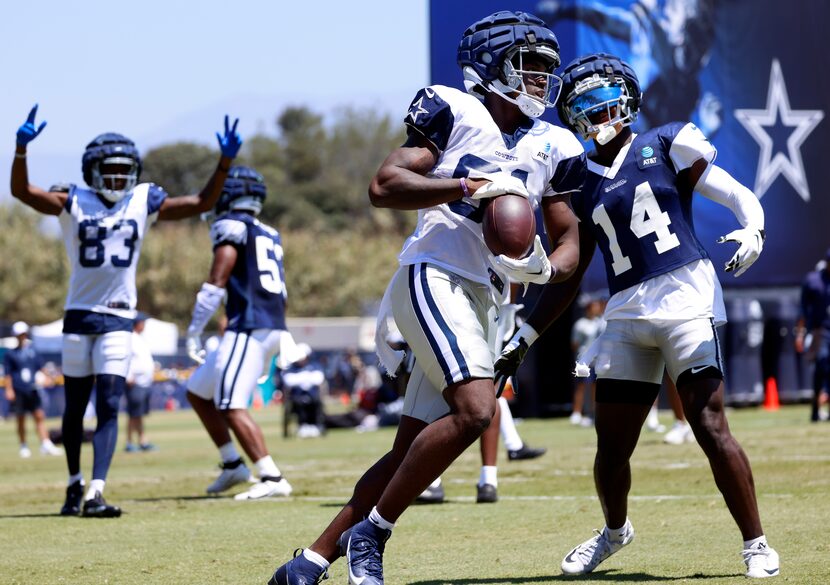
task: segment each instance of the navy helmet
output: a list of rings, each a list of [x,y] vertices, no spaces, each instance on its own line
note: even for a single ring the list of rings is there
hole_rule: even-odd
[[[457,53],[457,62],[462,69],[466,91],[483,99],[483,92],[493,92],[518,106],[524,114],[532,118],[540,117],[545,109],[553,107],[558,97],[561,81],[553,72],[560,64],[560,48],[556,37],[543,20],[526,12],[499,11],[474,23],[464,31]],[[545,93],[541,98],[526,92],[523,75],[540,76],[539,72],[525,69],[525,63],[531,57],[541,59],[545,65]]]
[[[103,197],[112,202],[116,202],[122,199],[138,182],[142,167],[139,153],[132,140],[116,133],[105,133],[96,137],[87,145],[82,158],[82,169],[85,182]],[[127,172],[117,173],[103,173],[101,168],[104,164],[129,166]],[[119,189],[111,188],[118,181],[124,181],[124,185]],[[110,180],[109,187],[106,180]]]
[[[636,74],[630,65],[618,57],[607,53],[595,53],[575,59],[565,67],[562,77],[562,98],[557,106],[561,121],[586,140],[595,135],[599,144],[605,144],[617,135],[616,125],[628,126],[633,123],[637,118],[642,98],[642,91]],[[590,118],[603,112],[608,112],[607,120],[593,124]]]
[[[249,211],[255,215],[259,215],[267,193],[263,177],[252,168],[243,166],[232,166],[229,171],[215,209],[215,216],[217,217],[233,210]]]

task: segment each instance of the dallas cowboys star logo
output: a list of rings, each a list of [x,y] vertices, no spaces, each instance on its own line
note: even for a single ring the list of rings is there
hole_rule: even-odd
[[[748,109],[736,109],[734,113],[736,118],[760,146],[760,153],[755,182],[755,194],[760,200],[779,175],[783,175],[805,202],[810,200],[809,188],[800,150],[802,144],[823,118],[825,114],[820,110],[791,110],[780,61],[773,59],[766,106],[764,110]],[[786,154],[781,150],[773,153],[774,140],[771,131],[781,130],[782,126],[786,128],[792,128],[786,141]]]
[[[412,104],[407,116],[411,118],[413,123],[416,123],[418,115],[428,113],[428,110],[423,107],[422,104],[424,97],[422,96],[414,102]]]

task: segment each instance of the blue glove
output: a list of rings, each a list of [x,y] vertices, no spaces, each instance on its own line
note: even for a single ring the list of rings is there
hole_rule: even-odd
[[[37,112],[38,106],[36,103],[31,110],[25,123],[21,125],[17,132],[17,145],[23,147],[36,138],[42,131],[46,125],[45,121],[42,122],[39,127],[35,128],[35,117]]]
[[[230,158],[235,158],[243,142],[240,136],[236,131],[239,119],[235,119],[232,127],[229,126],[229,118],[226,114],[224,121],[224,137],[217,132],[216,134],[219,144],[222,156]]]

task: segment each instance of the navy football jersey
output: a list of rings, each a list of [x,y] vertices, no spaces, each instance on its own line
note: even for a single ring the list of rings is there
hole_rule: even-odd
[[[692,214],[692,187],[678,178],[678,174],[699,159],[714,160],[715,149],[693,124],[671,123],[638,135],[622,149],[611,167],[605,167],[589,160],[584,190],[571,196],[574,210],[584,226],[589,226],[603,255],[610,292],[615,293],[654,277],[708,256],[695,235]]]
[[[228,323],[227,329],[234,331],[247,331],[260,328],[273,329],[286,329],[285,310],[287,294],[285,286],[283,260],[283,250],[279,233],[274,229],[260,222],[250,214],[232,211],[218,218],[211,227],[211,238],[215,249],[219,245],[232,245],[238,249],[238,257],[227,286],[228,298],[226,308]]]

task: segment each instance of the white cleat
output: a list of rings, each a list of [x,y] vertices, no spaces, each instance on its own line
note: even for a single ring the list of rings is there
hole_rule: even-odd
[[[292,492],[292,488],[288,481],[281,477],[277,480],[267,477],[262,479],[248,490],[234,496],[234,499],[238,501],[249,500],[253,500],[276,496],[281,497],[288,497]]]
[[[750,548],[742,551],[742,555],[747,568],[746,577],[753,578],[765,578],[779,575],[779,556],[776,551],[764,543],[759,543]]]
[[[632,524],[627,520],[625,526],[625,531],[621,541],[610,541],[607,536],[607,526],[602,532],[596,531],[597,535],[581,544],[570,551],[563,560],[561,566],[563,573],[570,575],[576,575],[590,573],[604,560],[632,541],[634,537],[634,532]]]
[[[206,490],[208,494],[217,494],[225,491],[238,484],[248,482],[251,477],[251,473],[248,467],[239,459],[237,461],[220,465],[222,471],[215,481]]]
[[[40,451],[41,455],[50,456],[59,456],[63,454],[63,451],[57,447],[50,441],[46,441],[40,445]]]
[[[19,451],[19,456],[22,458],[29,458],[33,455],[32,454],[31,450],[25,445],[21,445]]]
[[[692,430],[690,426],[687,422],[682,422],[678,421],[674,425],[664,436],[663,440],[666,443],[674,445],[679,445],[685,443],[691,443],[695,441],[695,438]]]

